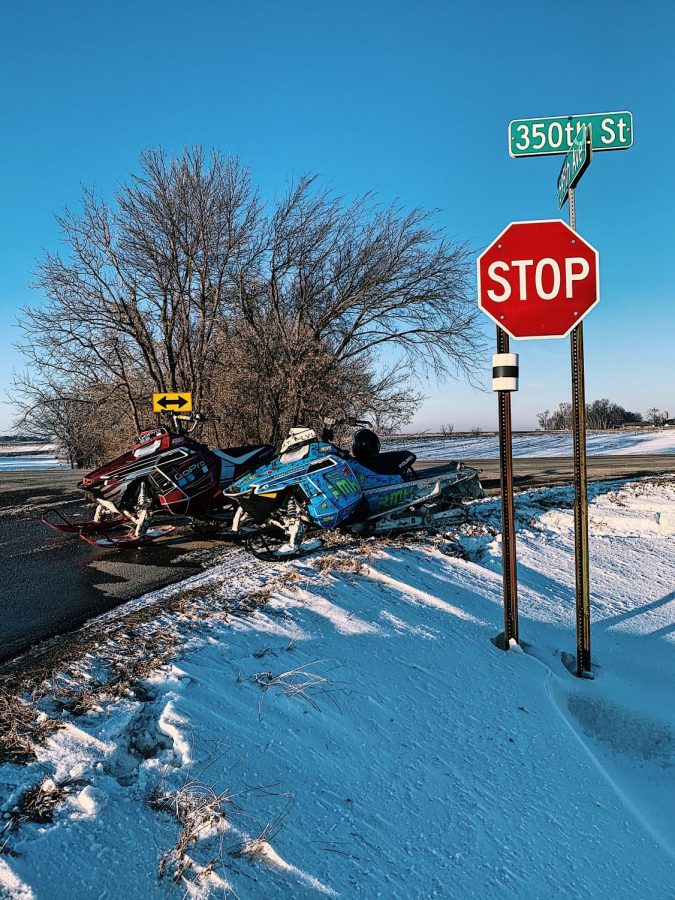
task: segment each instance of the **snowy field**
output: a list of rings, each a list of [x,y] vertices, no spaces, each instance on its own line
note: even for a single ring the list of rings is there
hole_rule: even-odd
[[[486,898],[603,897],[664,899],[675,897],[675,703],[675,478],[666,476],[636,482],[592,485],[590,491],[593,681],[577,680],[564,665],[564,654],[575,652],[572,493],[566,488],[535,490],[517,496],[521,634],[526,651],[501,652],[490,640],[502,629],[499,505],[493,499],[474,502],[469,522],[443,538],[347,545],[309,560],[271,566],[258,563],[236,548],[222,549],[210,571],[108,614],[78,633],[85,651],[66,662],[29,702],[26,681],[21,682],[26,723],[33,709],[34,757],[0,765],[0,898],[92,898],[236,897],[241,898]],[[157,661],[133,675],[133,667],[154,655]]]
[[[587,450],[590,455],[664,454],[675,453],[675,428],[670,429],[591,432],[587,433]],[[499,457],[498,435],[475,436],[477,437],[425,438],[402,439],[385,444],[383,449],[395,449],[404,447],[416,453],[420,459],[436,459],[463,458],[472,459]],[[571,433],[542,433],[515,434],[513,438],[513,453],[515,457],[571,457],[573,453]]]
[[[496,458],[499,454],[498,438],[495,434],[475,437],[439,438],[424,438],[416,437],[383,443],[383,449],[410,449],[421,459],[465,458],[469,459]],[[588,453],[597,455],[656,454],[675,453],[675,428],[669,430],[589,432],[587,440]],[[34,470],[66,467],[67,463],[56,455],[56,446],[48,444],[0,444],[0,472],[8,471]],[[513,447],[514,457],[552,457],[572,455],[571,435],[555,433],[514,435]]]
[[[64,467],[68,464],[56,455],[56,447],[52,444],[25,444],[13,443],[0,443],[0,472],[58,468]]]

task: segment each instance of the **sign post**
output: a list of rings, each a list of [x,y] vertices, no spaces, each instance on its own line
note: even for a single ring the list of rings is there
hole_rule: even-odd
[[[517,389],[518,366],[516,354],[509,354],[509,336],[501,327],[497,326],[497,354],[493,359],[493,388],[498,394],[501,504],[502,510],[502,558],[503,580],[504,630],[503,649],[508,650],[511,640],[519,642],[517,584],[516,541],[513,482],[511,403],[511,390]]]
[[[513,337],[560,337],[570,334],[575,490],[575,556],[577,647],[577,676],[591,678],[589,561],[583,329],[582,319],[598,301],[598,253],[576,233],[575,187],[590,163],[593,151],[623,150],[632,146],[634,133],[632,112],[620,111],[548,118],[511,120],[508,127],[508,150],[512,157],[566,154],[557,184],[558,209],[569,199],[569,230],[580,251],[576,259],[566,254],[564,261],[565,283],[564,298],[572,304],[557,304],[559,311],[572,312],[575,320],[569,326],[569,316],[564,314],[557,319],[542,310],[533,315],[533,305],[522,303],[519,311],[507,303],[513,294],[523,301],[528,301],[527,289],[530,284],[530,297],[548,302],[560,299],[560,257],[552,252],[537,262],[535,252],[528,253],[511,238],[510,254],[504,251],[503,243],[513,225],[506,229],[479,258],[479,306]],[[485,281],[490,280],[493,287],[481,289],[481,260],[497,246],[500,253],[491,257],[483,267]],[[536,265],[534,289],[528,279],[528,270]],[[553,283],[543,281],[546,270],[552,273]],[[580,293],[574,293],[579,281],[586,286]],[[516,287],[513,272],[519,280]]]
[[[590,636],[590,596],[587,483],[584,356],[583,337],[583,322],[579,322],[570,335],[574,461],[575,477],[575,503],[574,508],[575,542],[576,623],[577,629],[577,677],[592,678]],[[569,189],[569,227],[576,231],[576,202],[574,187]]]
[[[574,230],[575,220],[574,188],[569,189],[570,226],[559,220],[516,222],[509,224],[477,259],[478,305],[497,325],[498,354],[493,363],[493,388],[499,393],[500,460],[502,500],[502,541],[505,641],[506,648],[511,639],[518,641],[518,619],[512,459],[510,397],[508,380],[518,376],[517,359],[508,353],[510,336],[516,339],[571,337],[575,465],[575,507],[578,675],[587,677],[591,672],[585,424],[585,407],[582,320],[599,301],[598,252]]]

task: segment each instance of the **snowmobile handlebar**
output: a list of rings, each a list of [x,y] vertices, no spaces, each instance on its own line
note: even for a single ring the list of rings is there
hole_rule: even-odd
[[[350,416],[343,418],[338,418],[325,415],[315,410],[305,410],[305,419],[318,419],[325,428],[336,428],[344,425],[348,425],[352,427],[361,427],[374,428],[373,424],[369,421]]]
[[[343,425],[347,425],[358,428],[366,428],[373,429],[372,423],[366,420],[362,420],[354,417],[347,417],[343,419],[337,419],[324,416],[321,417],[323,425],[322,434],[322,440],[332,442],[334,439],[334,434],[335,428]]]
[[[176,413],[171,413],[174,427],[179,433],[191,434],[198,425],[209,421],[207,417],[199,413],[186,413],[182,414]],[[183,423],[186,422],[191,422],[192,424],[187,428]]]

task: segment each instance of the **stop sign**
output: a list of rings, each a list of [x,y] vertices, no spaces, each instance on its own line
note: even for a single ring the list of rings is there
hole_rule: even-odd
[[[561,220],[512,222],[478,258],[478,285],[479,307],[513,338],[565,337],[599,301],[599,258],[596,250]]]

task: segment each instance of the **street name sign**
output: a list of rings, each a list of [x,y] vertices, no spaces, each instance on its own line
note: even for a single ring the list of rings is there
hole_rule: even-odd
[[[503,330],[515,339],[561,338],[569,334],[599,301],[599,256],[597,250],[561,220],[542,220],[510,223],[479,257],[477,262],[478,306]]]
[[[567,199],[569,190],[574,188],[591,162],[592,152],[591,126],[583,126],[566,156],[558,178],[557,187],[558,207],[562,208]]]
[[[509,154],[513,157],[523,157],[541,155],[564,154],[568,152],[577,136],[584,126],[591,126],[592,150],[601,151],[629,149],[633,142],[633,114],[626,111],[569,116],[511,120],[508,127]]]
[[[173,411],[188,412],[192,411],[192,394],[188,392],[177,393],[166,392],[162,393],[153,393],[153,412],[160,412]]]

